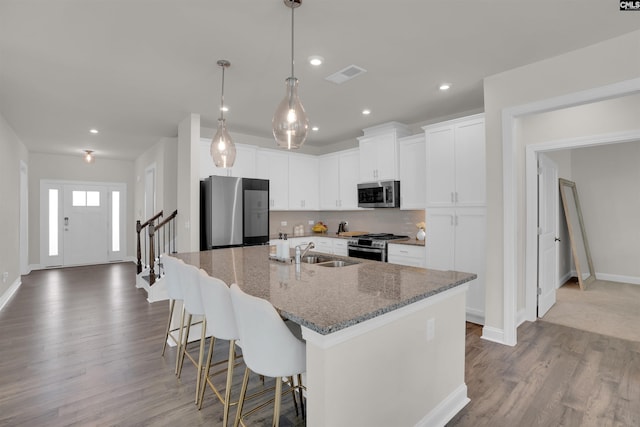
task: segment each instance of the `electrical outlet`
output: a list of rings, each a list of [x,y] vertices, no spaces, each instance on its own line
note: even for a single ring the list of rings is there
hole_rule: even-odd
[[[280,225],[283,226],[287,226],[287,221],[281,221]]]
[[[313,225],[316,223],[312,220],[308,220],[308,225]]]

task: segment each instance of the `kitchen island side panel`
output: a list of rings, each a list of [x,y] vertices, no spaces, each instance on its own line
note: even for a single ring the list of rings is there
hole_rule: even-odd
[[[432,426],[443,425],[468,402],[464,380],[465,332],[465,296],[468,285],[463,285],[336,333],[323,336],[303,327],[303,335],[307,341],[307,364],[308,412],[307,425],[311,427],[328,426],[370,427],[381,426]]]

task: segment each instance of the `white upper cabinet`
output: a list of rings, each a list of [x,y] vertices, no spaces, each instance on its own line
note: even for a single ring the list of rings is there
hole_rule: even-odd
[[[288,210],[289,206],[289,153],[274,150],[262,149],[258,149],[256,153],[256,172],[257,178],[265,179],[269,179],[270,183],[269,188],[269,204],[271,210]]]
[[[289,157],[288,181],[289,185],[289,210],[319,210],[319,157],[300,154],[291,154],[290,152]]]
[[[409,129],[406,125],[396,122],[390,122],[381,125],[364,129],[364,136],[359,138],[360,160],[360,182],[367,182],[385,180],[398,180],[399,176],[398,172],[399,166],[398,139],[410,135]]]
[[[359,165],[360,157],[357,149],[352,149],[326,155],[320,157],[319,166],[320,210],[357,210],[357,184],[359,181]]]
[[[484,116],[481,114],[424,127],[426,146],[426,207],[465,206],[483,206],[486,202],[486,192],[485,187],[486,177]]]
[[[256,147],[246,145],[236,144],[236,159],[232,168],[217,168],[214,164],[210,154],[210,148],[211,140],[202,138],[200,139],[199,164],[199,176],[201,180],[211,175],[222,176],[230,176],[252,178],[257,178],[256,173]]]
[[[399,170],[401,203],[400,204],[400,209],[421,209],[425,208],[426,189],[426,178],[425,157],[426,153],[424,133],[399,139],[399,146],[400,166]]]

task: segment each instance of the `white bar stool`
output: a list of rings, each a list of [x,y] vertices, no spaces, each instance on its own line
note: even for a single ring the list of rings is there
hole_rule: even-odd
[[[176,345],[176,356],[175,373],[177,374],[182,345],[182,338],[184,315],[179,316],[181,317],[180,325],[176,328],[171,329],[171,325],[175,307],[176,301],[183,302],[183,292],[181,283],[180,270],[184,261],[164,253],[161,257],[165,273],[163,280],[165,281],[170,301],[169,310],[169,315],[163,343],[162,356],[164,357],[168,340],[171,339]],[[174,335],[178,332],[178,336]]]
[[[271,304],[267,301],[244,293],[237,284],[231,284],[230,293],[242,348],[244,360],[246,365],[234,427],[240,425],[245,426],[243,418],[260,409],[271,402],[264,403],[242,415],[243,406],[246,394],[250,370],[258,374],[275,378],[275,388],[273,426],[279,426],[281,396],[285,393],[299,391],[302,403],[303,395],[302,375],[306,370],[306,344],[294,336]],[[290,383],[291,388],[282,393],[282,377],[291,379]],[[297,385],[292,381],[292,376],[297,376],[298,381]],[[304,404],[302,411],[304,416]]]
[[[209,352],[205,361],[203,382],[200,391],[200,404],[198,409],[202,408],[202,402],[204,398],[204,392],[208,385],[224,406],[222,425],[226,427],[229,416],[229,411],[231,392],[231,385],[236,358],[235,345],[239,337],[228,285],[221,280],[208,275],[204,270],[200,270],[200,292],[204,309],[204,315],[207,322],[207,335],[211,337],[209,341]],[[214,384],[211,377],[226,371],[222,370],[210,374],[211,366],[211,361],[216,338],[229,341],[229,354],[228,359],[217,363],[214,366],[227,362],[226,370],[227,376],[224,397]]]
[[[202,377],[205,342],[207,337],[206,332],[207,327],[204,309],[199,285],[200,277],[200,271],[197,267],[185,263],[181,267],[182,274],[181,275],[183,288],[184,304],[183,318],[187,314],[187,319],[186,323],[183,321],[185,328],[177,374],[180,379],[185,356],[193,363],[197,371],[195,399],[195,405],[199,404],[201,377]],[[199,354],[197,359],[187,351],[187,347],[193,316],[202,316],[201,331],[199,350]]]

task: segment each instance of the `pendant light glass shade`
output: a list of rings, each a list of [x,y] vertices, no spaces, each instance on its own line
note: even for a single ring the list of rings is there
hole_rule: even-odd
[[[294,10],[301,5],[302,0],[284,0],[285,5],[291,9],[291,76],[286,79],[286,93],[284,98],[278,106],[274,114],[272,122],[272,128],[274,137],[277,143],[278,147],[288,149],[296,149],[301,147],[304,143],[308,135],[309,129],[309,121],[298,95],[298,80],[294,75]]]
[[[221,95],[220,116],[216,133],[212,139],[210,149],[210,153],[215,166],[222,168],[229,168],[233,166],[236,158],[236,148],[227,130],[226,122],[223,116],[224,112],[224,72],[225,68],[230,66],[230,62],[226,60],[220,60],[216,63],[222,67],[222,86]]]
[[[278,106],[274,115],[272,124],[274,137],[277,143],[278,147],[288,149],[296,149],[302,146],[306,139],[309,131],[309,121],[304,108],[301,103],[297,93],[298,85],[298,80],[294,77],[290,77],[286,79],[286,93],[284,98]]]
[[[218,126],[217,131],[212,140],[210,151],[212,158],[216,167],[227,168],[232,167],[235,161],[236,155],[236,148],[226,128],[226,122],[224,118],[220,118],[218,121]]]

